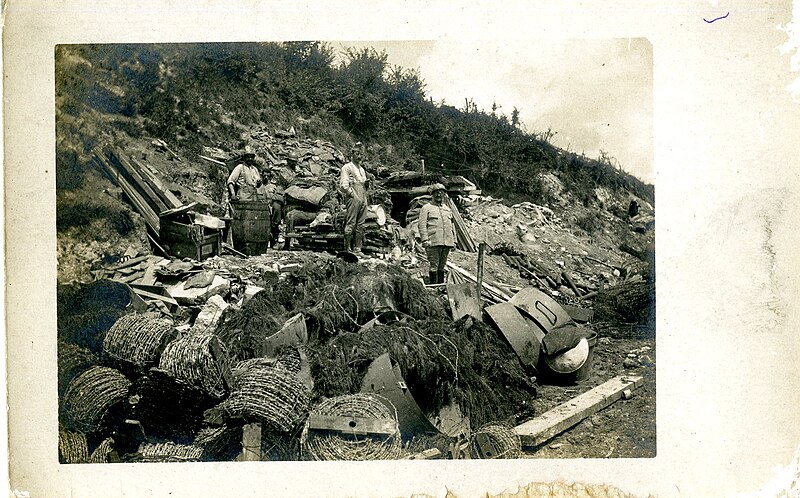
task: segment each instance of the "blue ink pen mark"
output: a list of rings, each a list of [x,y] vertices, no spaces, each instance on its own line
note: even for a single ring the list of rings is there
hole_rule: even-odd
[[[728,17],[730,13],[729,12],[722,16],[718,17],[711,20],[706,20],[704,17],[703,20],[707,23],[712,23],[718,20],[723,19]]]

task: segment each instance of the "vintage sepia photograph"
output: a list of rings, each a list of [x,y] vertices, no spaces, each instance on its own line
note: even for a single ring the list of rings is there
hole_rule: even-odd
[[[26,0],[3,7],[3,187],[6,414],[0,425],[8,440],[8,494],[17,498],[118,496],[373,497],[499,498],[508,496],[777,498],[795,496],[800,485],[800,343],[797,339],[800,192],[796,165],[800,147],[800,2],[787,0],[662,3],[534,0],[508,3],[405,0],[401,2],[147,1]]]
[[[656,458],[656,369],[655,176],[653,166],[653,46],[646,38],[602,38],[589,40],[459,41],[326,41],[64,44],[54,46],[55,104],[55,236],[57,243],[57,362],[59,463],[521,459]]]

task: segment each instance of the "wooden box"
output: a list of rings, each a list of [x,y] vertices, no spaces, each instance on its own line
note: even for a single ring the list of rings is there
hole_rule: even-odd
[[[190,258],[200,261],[221,254],[223,238],[221,229],[213,229],[193,222],[191,214],[186,212],[177,212],[161,217],[159,235],[161,245],[170,256],[178,258]]]

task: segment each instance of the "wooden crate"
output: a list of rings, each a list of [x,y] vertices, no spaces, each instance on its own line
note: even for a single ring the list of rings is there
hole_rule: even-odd
[[[208,228],[201,225],[190,223],[189,220],[178,221],[171,219],[161,219],[159,235],[162,247],[173,257],[184,258],[188,257],[200,261],[221,254],[223,237],[222,231]]]

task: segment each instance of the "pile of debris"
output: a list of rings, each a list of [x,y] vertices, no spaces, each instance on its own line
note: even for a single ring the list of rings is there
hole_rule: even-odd
[[[514,426],[531,418],[530,402],[537,394],[536,380],[558,377],[578,382],[596,333],[577,322],[591,319],[578,308],[566,309],[532,286],[510,295],[486,281],[473,281],[471,272],[452,264],[446,296],[424,284],[400,267],[373,258],[354,265],[328,255],[297,251],[247,258],[217,255],[202,262],[136,255],[97,274],[105,278],[88,285],[59,288],[59,333],[60,453],[62,462],[178,461],[417,458],[514,457],[522,447]],[[491,305],[485,306],[473,289],[480,284]]]
[[[563,249],[552,258],[534,257],[509,245],[498,245],[488,253],[470,237],[475,224],[508,223],[516,213],[532,221],[520,230],[523,243],[528,227],[557,231],[560,221],[549,209],[527,202],[509,208],[489,202],[463,177],[434,177],[415,172],[393,173],[377,170],[364,248],[373,255],[352,263],[332,255],[340,249],[344,209],[338,191],[339,171],[346,158],[330,143],[297,138],[290,130],[279,134],[257,129],[244,137],[285,189],[287,245],[319,251],[271,251],[244,259],[224,243],[224,220],[196,212],[194,203],[183,204],[149,167],[108,146],[94,156],[144,218],[152,244],[166,257],[140,254],[131,247],[114,263],[95,269],[93,284],[58,288],[60,458],[62,462],[379,459],[449,457],[514,458],[524,444],[540,440],[552,426],[530,430],[531,402],[537,395],[537,383],[579,383],[588,377],[597,336],[592,310],[580,306],[595,298],[604,321],[637,319],[652,290],[631,280],[616,293],[603,293],[604,276],[590,270],[585,260],[593,260],[623,279],[628,269]],[[416,218],[434,180],[444,183],[450,192],[459,253],[479,252],[475,273],[449,261],[447,284],[427,286],[412,271],[426,255],[414,242]],[[484,278],[483,263],[490,254],[517,270],[532,286],[518,287]],[[206,147],[200,158],[227,166],[238,156]],[[485,202],[497,215],[468,213],[465,206]]]

